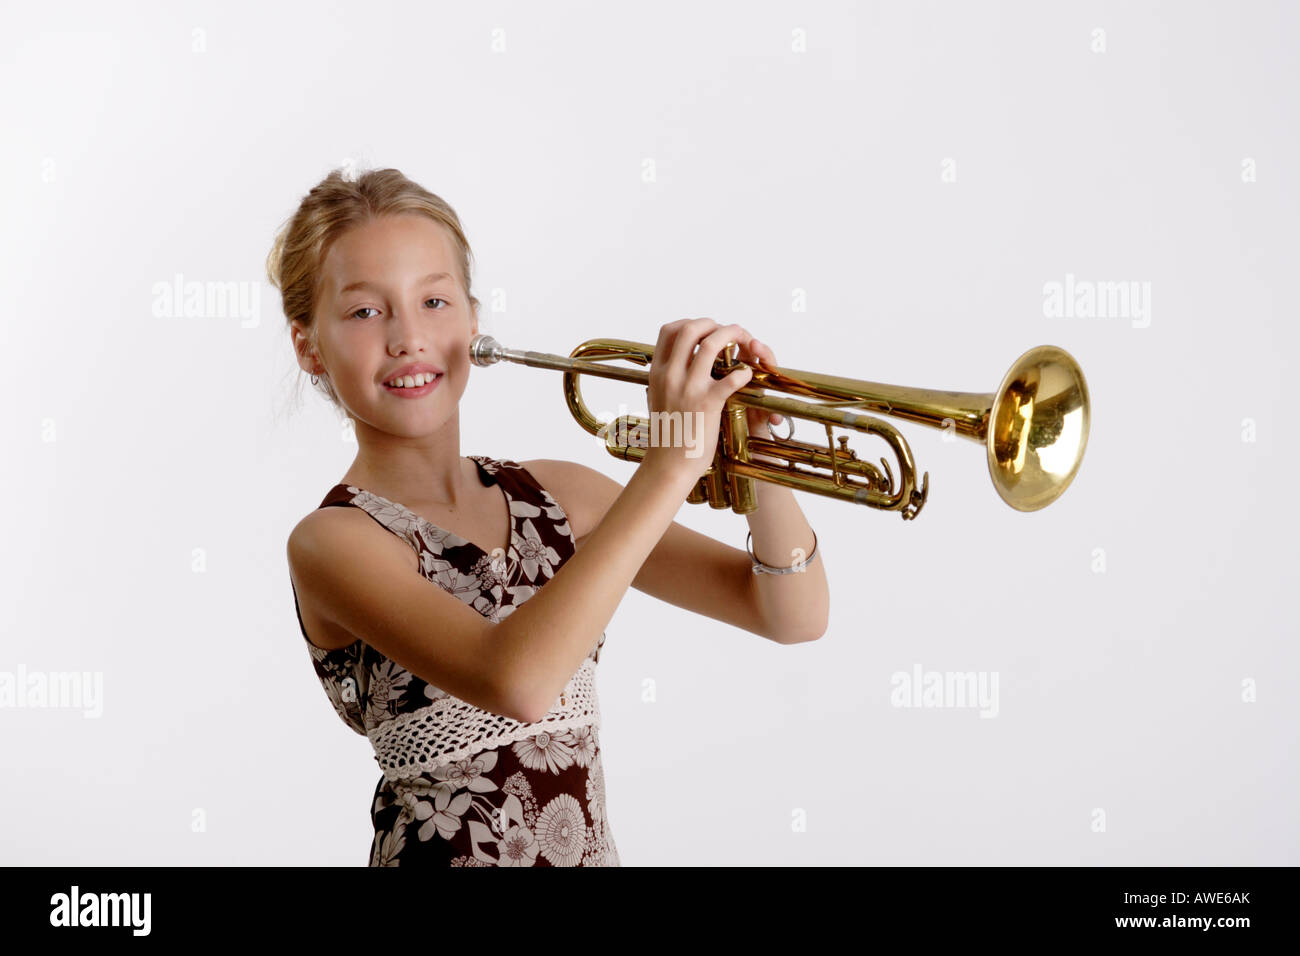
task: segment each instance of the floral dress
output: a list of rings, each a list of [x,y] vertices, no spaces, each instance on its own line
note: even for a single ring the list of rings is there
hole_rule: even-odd
[[[313,645],[304,628],[294,589],[295,609],[316,673],[335,711],[352,730],[369,738],[382,773],[370,811],[374,829],[369,866],[620,866],[606,811],[594,669],[606,636],[602,634],[544,718],[527,724],[479,708],[434,687],[361,641],[331,651]],[[567,514],[526,469],[512,461],[473,455],[483,485],[501,487],[510,516],[510,547],[487,554],[478,546],[430,523],[404,506],[351,485],[338,484],[327,493],[320,506],[356,506],[415,548],[423,576],[497,623],[536,592],[576,550]]]

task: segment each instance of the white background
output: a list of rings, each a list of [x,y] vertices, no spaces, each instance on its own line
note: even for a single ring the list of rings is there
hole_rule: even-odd
[[[329,405],[299,381],[278,299],[262,269],[275,229],[334,166],[396,167],[455,206],[475,252],[484,329],[509,346],[566,354],[587,337],[654,341],[660,324],[690,315],[740,323],[773,346],[780,364],[888,383],[991,392],[1016,355],[1042,342],[1066,347],[1085,369],[1093,408],[1088,454],[1071,489],[1046,511],[1018,514],[993,493],[980,446],[897,420],[932,484],[917,521],[808,494],[796,498],[818,534],[831,588],[831,627],[819,643],[785,647],[629,591],[608,629],[598,677],[609,816],[623,864],[1298,864],[1296,515],[1293,371],[1297,352],[1297,11],[1284,3],[800,3],[11,4],[0,21],[2,425],[9,493],[3,528],[0,670],[102,673],[103,716],[61,708],[0,708],[0,859],[13,864],[366,864],[376,769],[369,747],[331,711],[296,625],[284,550],[288,532],[342,475],[355,455]],[[463,454],[580,460],[626,483],[634,466],[613,460],[567,415],[557,372],[502,366],[474,371],[462,407]],[[999,714],[891,706],[891,674],[915,668],[999,674]],[[1150,320],[1045,317],[1044,284],[1078,280],[1150,282]],[[258,316],[157,317],[154,285],[185,281],[257,283]],[[742,548],[743,518],[683,504],[679,521]],[[591,407],[645,411],[640,389],[591,382]],[[524,408],[517,399],[549,375],[554,401]],[[879,460],[886,447],[855,435],[858,453]]]

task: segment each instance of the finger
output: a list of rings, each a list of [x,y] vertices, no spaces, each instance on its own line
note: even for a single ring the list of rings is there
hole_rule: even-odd
[[[682,329],[690,319],[681,319],[663,325],[660,330],[654,353],[661,365],[667,364],[671,355],[671,350]]]
[[[673,340],[676,337],[680,322],[664,323],[660,328],[648,371],[649,375],[648,382],[657,384],[662,378],[663,370],[669,359]]]
[[[770,346],[754,338],[750,343],[751,350],[756,357],[762,360],[764,364],[776,365],[776,359],[773,351]]]
[[[719,402],[723,402],[735,392],[746,385],[752,377],[752,369],[746,365],[741,365],[723,377],[714,381],[711,390]]]
[[[697,336],[691,329],[703,320],[684,318],[663,326],[651,366],[650,372],[659,387],[670,387],[670,383],[679,377],[684,378],[684,369]]]
[[[703,388],[712,376],[712,371],[717,359],[727,344],[732,342],[743,343],[748,336],[738,324],[718,328],[704,338],[692,364],[689,374],[696,384]]]
[[[700,388],[706,388],[713,379],[713,371],[722,353],[730,343],[735,343],[739,346],[738,359],[742,364],[746,361],[743,352],[744,333],[740,326],[732,325],[718,328],[702,341],[689,372],[690,377],[694,385]]]
[[[710,332],[718,327],[718,323],[709,318],[697,318],[699,319],[686,320],[671,347],[669,366],[686,374],[697,346]]]
[[[754,342],[752,340],[741,348],[740,356],[741,360],[761,368],[769,367],[772,364],[768,358],[766,352],[761,346],[757,348],[754,347]]]

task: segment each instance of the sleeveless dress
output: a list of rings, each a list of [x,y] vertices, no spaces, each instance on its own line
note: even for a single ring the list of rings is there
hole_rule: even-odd
[[[361,640],[332,651],[313,645],[303,625],[294,588],[295,611],[317,675],[335,711],[352,730],[369,738],[382,773],[370,811],[374,830],[369,866],[621,866],[606,811],[595,667],[606,636],[602,634],[542,721],[525,723],[481,709],[420,679]],[[575,553],[575,541],[565,512],[528,471],[515,461],[468,455],[477,465],[481,483],[502,487],[510,518],[510,548],[486,553],[479,546],[434,525],[402,505],[342,482],[329,491],[319,507],[356,506],[415,549],[423,576],[495,622],[504,619],[540,588]]]

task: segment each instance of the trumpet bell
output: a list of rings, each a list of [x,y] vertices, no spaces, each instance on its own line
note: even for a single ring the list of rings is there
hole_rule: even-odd
[[[1011,507],[1024,513],[1039,510],[1056,500],[1072,482],[1084,456],[1090,428],[1090,404],[1085,378],[1077,362],[1065,350],[1052,346],[1038,346],[1020,356],[1000,382],[989,415],[985,440],[990,477],[999,496]]]

